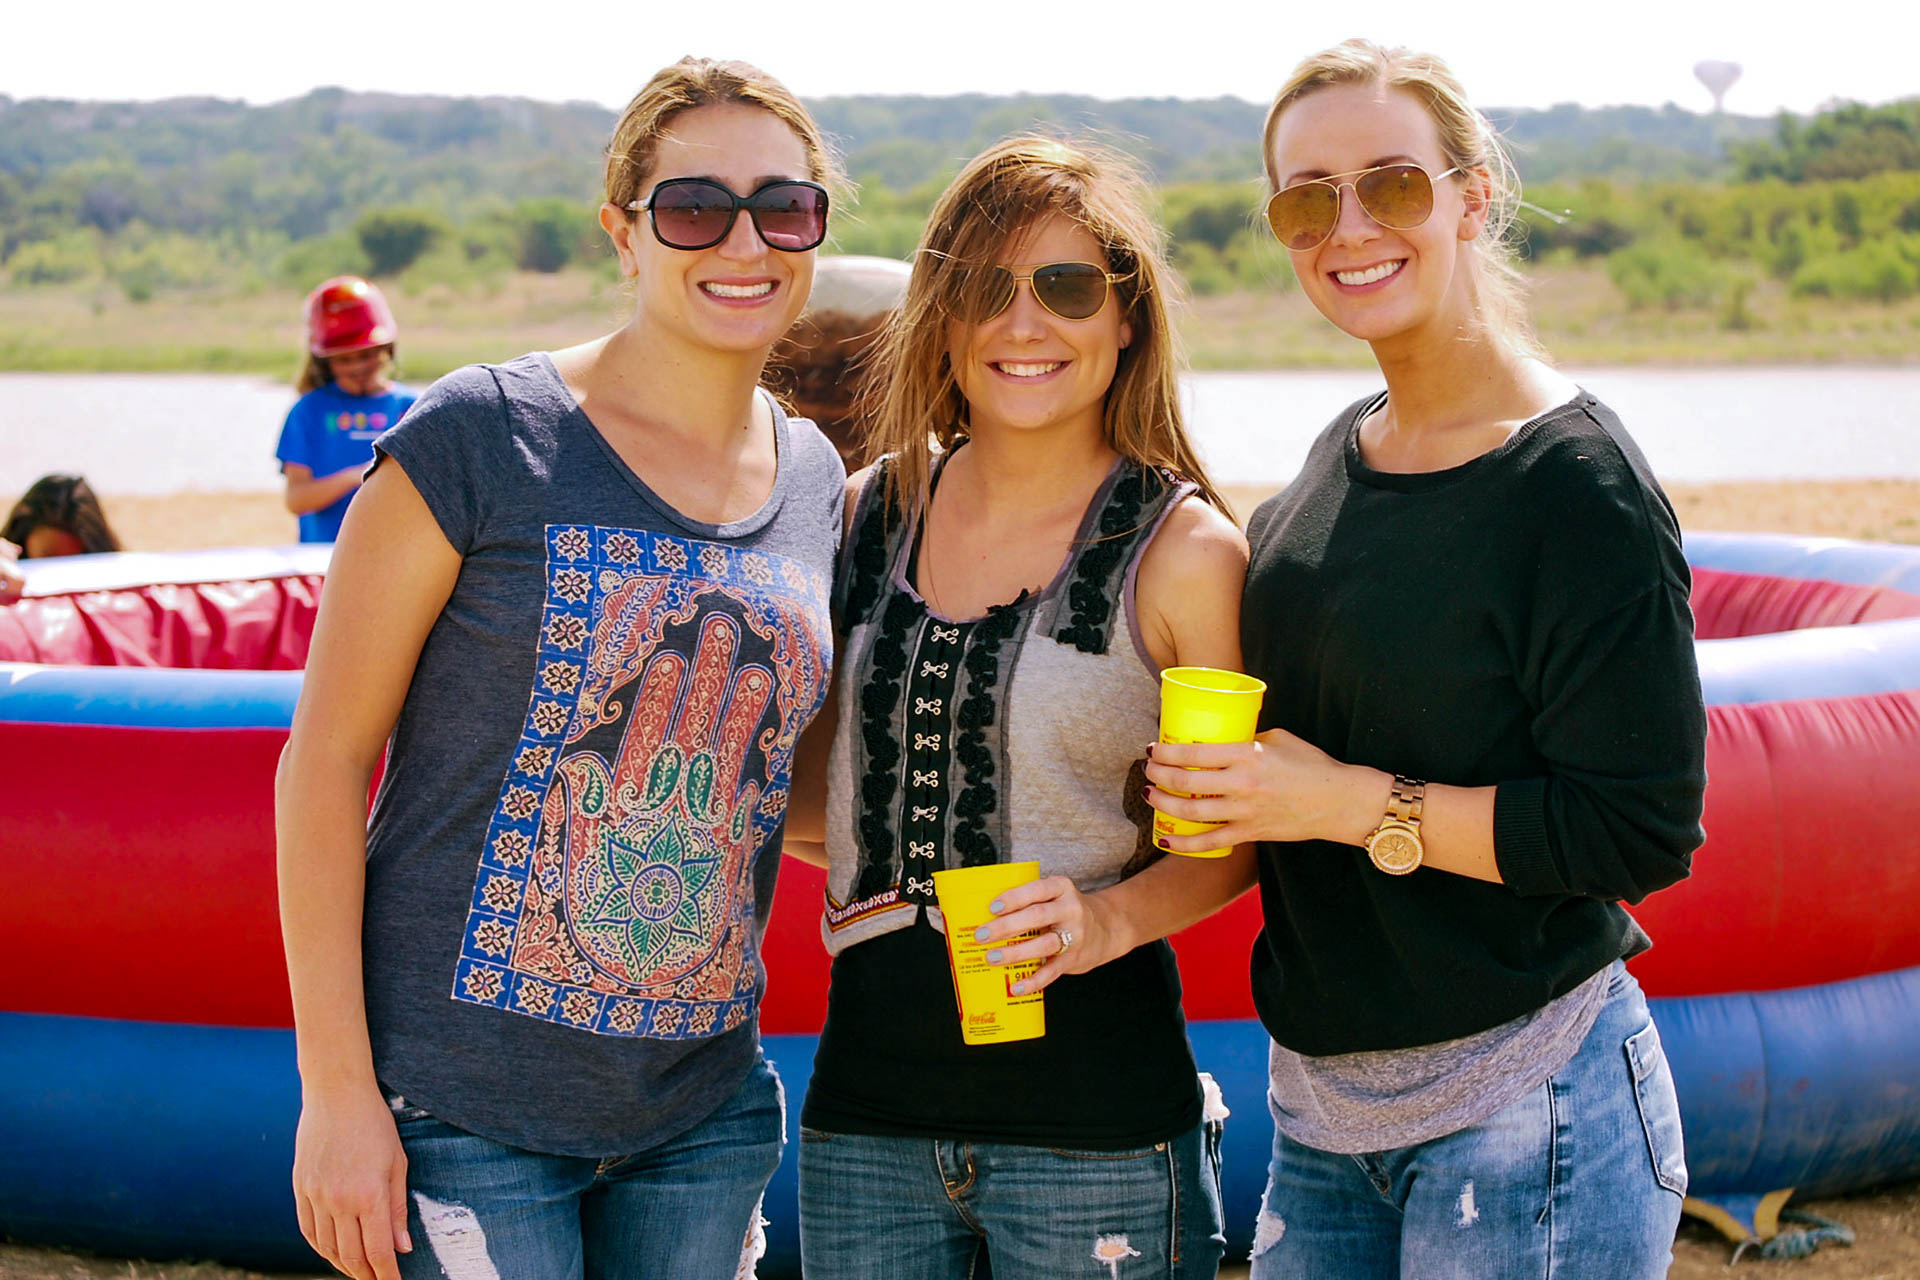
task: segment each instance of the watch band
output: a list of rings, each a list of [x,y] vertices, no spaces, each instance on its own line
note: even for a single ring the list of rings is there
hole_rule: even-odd
[[[1388,809],[1389,816],[1418,828],[1423,811],[1425,782],[1395,774]]]

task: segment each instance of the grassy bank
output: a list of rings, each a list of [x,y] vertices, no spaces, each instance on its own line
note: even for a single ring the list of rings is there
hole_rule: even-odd
[[[1541,338],[1561,363],[1576,366],[1633,364],[1920,363],[1920,296],[1891,304],[1792,297],[1779,281],[1760,280],[1733,306],[1631,309],[1602,269],[1564,265],[1539,268],[1533,275],[1534,311]],[[0,289],[0,370],[244,372],[291,378],[301,343],[301,295],[272,288],[244,293],[168,291],[136,304],[111,284]],[[616,284],[602,272],[577,269],[550,275],[520,271],[458,289],[440,283],[410,291],[403,281],[390,292],[400,320],[404,376],[423,382],[461,364],[577,342],[616,324],[627,308]],[[1181,323],[1195,367],[1206,370],[1365,367],[1370,353],[1325,322],[1297,290],[1285,292],[1232,292],[1193,299]]]

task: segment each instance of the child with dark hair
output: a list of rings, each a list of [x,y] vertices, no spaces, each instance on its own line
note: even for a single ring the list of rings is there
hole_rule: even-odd
[[[0,537],[20,548],[20,558],[39,558],[121,551],[121,544],[109,525],[97,496],[82,476],[51,473],[36,480],[10,510]]]

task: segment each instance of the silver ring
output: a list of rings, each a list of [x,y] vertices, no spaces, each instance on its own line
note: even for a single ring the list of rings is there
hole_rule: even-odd
[[[1056,954],[1065,954],[1074,944],[1075,939],[1073,933],[1066,929],[1056,928],[1054,931],[1060,942],[1060,951]]]

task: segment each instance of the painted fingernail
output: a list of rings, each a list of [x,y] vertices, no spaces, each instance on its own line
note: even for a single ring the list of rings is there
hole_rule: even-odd
[[[996,899],[989,904],[989,911],[993,914],[1001,914],[1004,910],[1004,903],[1000,900]]]
[[[995,948],[987,953],[987,958],[990,963],[1000,963],[1004,956],[1004,952],[1000,949]]]
[[[1146,754],[1150,759],[1154,754],[1156,743],[1149,743],[1146,748]]]
[[[1165,837],[1155,837],[1155,843],[1160,849],[1171,851]]]
[[[1022,995],[1027,994],[1030,989],[1030,985],[1024,981],[1013,983],[1010,989],[1013,994],[1018,995]]]
[[[987,925],[981,925],[975,929],[975,940],[979,942],[984,942],[989,940],[989,931]]]

